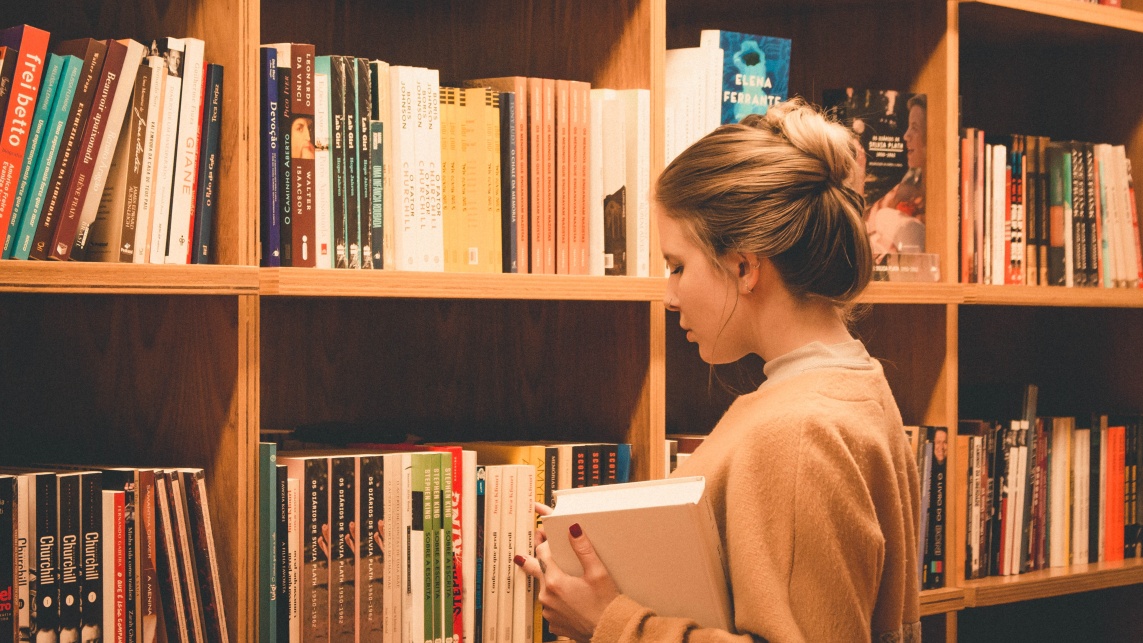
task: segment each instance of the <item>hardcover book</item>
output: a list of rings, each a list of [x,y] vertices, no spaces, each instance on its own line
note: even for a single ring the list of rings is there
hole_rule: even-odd
[[[563,536],[572,524],[579,524],[623,594],[665,616],[691,618],[701,626],[733,631],[728,587],[720,538],[702,477],[678,478],[557,491],[554,511],[542,519],[553,559],[564,572],[578,576],[584,572],[568,540]],[[637,536],[630,530],[633,524],[640,525]]]
[[[721,70],[722,82],[719,88],[721,107],[720,124],[737,123],[750,114],[765,114],[770,107],[788,98],[791,43],[788,39],[716,30],[702,30],[700,46],[706,48],[717,48],[723,51]]]
[[[925,185],[924,180],[925,158],[926,96],[884,89],[851,88],[823,90],[823,106],[834,111],[840,122],[851,128],[861,144],[859,164],[862,173],[866,206],[864,217],[872,248],[876,255],[903,252],[916,253],[925,252]]]

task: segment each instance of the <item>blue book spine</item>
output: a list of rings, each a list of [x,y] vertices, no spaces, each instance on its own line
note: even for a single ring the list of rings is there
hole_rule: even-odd
[[[379,121],[370,121],[370,130],[371,183],[372,201],[371,224],[372,245],[371,249],[372,259],[372,265],[374,269],[383,269],[383,250],[382,246],[384,219],[384,168],[382,163],[384,143],[383,123]]]
[[[617,446],[617,460],[616,483],[625,483],[630,481],[631,447],[631,443],[619,443]]]
[[[518,258],[518,206],[516,198],[517,192],[516,180],[517,176],[517,155],[515,129],[515,111],[517,107],[516,95],[512,92],[501,92],[499,97],[501,172],[501,206],[503,273],[519,273]]]
[[[261,48],[261,69],[263,83],[261,101],[263,123],[262,128],[261,180],[262,214],[261,219],[262,265],[268,267],[277,267],[281,265],[281,209],[279,185],[279,120],[280,112],[277,73],[277,50],[271,47]]]
[[[791,44],[789,39],[755,35],[726,31],[718,31],[718,45],[723,51],[722,85],[721,98],[722,106],[720,124],[737,123],[750,114],[765,114],[770,106],[786,100],[788,96]]]
[[[61,56],[51,54],[36,105],[24,160],[14,201],[7,234],[2,253],[4,259],[12,258],[20,223],[19,213],[30,189],[31,178],[43,139],[43,133],[47,126],[64,63]]]
[[[84,62],[75,56],[65,56],[63,69],[43,138],[35,169],[30,180],[30,192],[24,203],[20,213],[19,236],[10,258],[21,259],[28,259],[36,230],[48,192],[52,172],[63,137],[68,117]]]
[[[217,204],[217,178],[218,180],[223,91],[223,66],[210,63],[207,70],[203,117],[201,135],[201,148],[199,158],[199,171],[192,253],[192,263],[201,264],[210,263],[210,249]]]

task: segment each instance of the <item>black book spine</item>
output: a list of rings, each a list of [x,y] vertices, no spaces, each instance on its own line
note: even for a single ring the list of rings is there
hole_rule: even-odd
[[[358,604],[358,630],[362,641],[381,640],[384,628],[383,614],[384,582],[383,521],[387,518],[384,514],[384,470],[383,457],[378,455],[360,456],[360,467],[358,479],[358,496],[360,500],[358,510],[359,549],[358,554],[358,578],[362,585],[359,592],[360,600]]]
[[[349,544],[357,539],[353,527],[356,523],[355,508],[356,456],[331,457],[330,474],[330,509],[331,513],[330,546],[330,634],[329,639],[331,643],[353,643],[355,639],[356,609],[355,592],[355,573],[356,553]]]
[[[1007,440],[1008,430],[1000,423],[996,429],[993,442],[994,450],[994,460],[992,480],[992,513],[990,556],[990,570],[993,575],[1001,575],[1001,569],[999,563],[1003,532],[1002,528],[1003,506],[1001,502],[1006,492],[1004,488],[1008,465],[1008,455]]]
[[[328,641],[330,628],[329,563],[326,552],[321,545],[324,535],[330,526],[329,458],[315,458],[305,461],[302,493],[303,559],[300,594],[301,600],[302,641]]]
[[[78,637],[80,622],[80,607],[83,570],[81,544],[82,539],[80,478],[78,474],[64,474],[58,476],[58,490],[59,578],[59,630],[66,639],[67,633],[73,633]]]
[[[542,502],[549,507],[554,507],[554,491],[558,488],[559,470],[559,448],[556,446],[550,446],[545,449],[546,465],[545,471],[547,479],[544,485],[544,496]]]
[[[590,457],[591,445],[578,445],[573,447],[572,452],[573,457],[572,470],[572,488],[579,488],[589,486],[590,481],[589,468],[588,462]]]
[[[1073,277],[1075,286],[1088,286],[1088,263],[1087,216],[1086,177],[1087,171],[1083,147],[1083,143],[1074,142],[1069,146],[1072,155],[1073,239]]]
[[[602,478],[602,484],[614,484],[617,482],[618,466],[618,444],[604,444],[602,448],[603,461],[601,474]]]
[[[475,495],[476,505],[476,531],[474,552],[476,557],[474,603],[474,643],[483,643],[483,612],[485,548],[486,480],[486,467],[477,465],[476,470],[476,491]]]
[[[223,87],[223,67],[215,64],[208,64],[202,128],[196,208],[194,238],[192,249],[192,263],[203,264],[210,263],[213,232],[218,200],[219,159],[221,142]]]
[[[102,541],[108,535],[102,534],[103,502],[102,494],[103,488],[102,473],[90,471],[79,474],[80,481],[82,546],[82,566],[80,602],[80,621],[84,632],[104,632],[103,605],[103,577],[105,569],[102,553]]]
[[[1087,245],[1086,253],[1087,259],[1087,282],[1089,286],[1097,287],[1102,285],[1099,278],[1100,266],[1100,241],[1097,232],[1097,205],[1098,195],[1095,188],[1096,168],[1093,143],[1083,143],[1082,147],[1084,159],[1085,221],[1085,237]]]
[[[333,169],[330,188],[333,195],[333,206],[331,214],[333,221],[334,249],[335,253],[334,264],[336,268],[349,268],[349,256],[346,181],[346,116],[344,111],[346,87],[346,72],[345,59],[340,56],[330,56],[330,115],[332,123],[331,154]]]
[[[359,236],[361,245],[360,256],[360,267],[364,269],[372,269],[381,265],[374,266],[372,235],[374,218],[373,209],[372,164],[370,138],[370,115],[372,111],[372,84],[368,61],[364,59],[353,59],[355,63],[357,90],[356,111],[358,128],[357,133],[358,145],[359,193]]]
[[[499,102],[501,189],[502,253],[502,268],[504,273],[516,273],[521,272],[518,262],[517,232],[519,223],[516,185],[517,159],[515,117],[517,106],[517,96],[512,92],[500,92]]]
[[[349,268],[356,269],[361,268],[361,250],[362,246],[360,213],[360,165],[357,108],[357,91],[358,87],[355,58],[343,56],[343,65],[345,73],[345,86],[341,108],[341,112],[344,116],[345,134],[345,157],[346,161],[344,178],[345,184],[346,224],[349,258]]]

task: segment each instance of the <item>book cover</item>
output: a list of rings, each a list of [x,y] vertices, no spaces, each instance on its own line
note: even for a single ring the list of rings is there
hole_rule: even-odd
[[[356,514],[357,456],[335,456],[330,458],[330,532],[329,536],[330,558],[330,643],[353,643],[356,635],[356,563],[357,521]]]
[[[732,630],[730,603],[720,538],[702,477],[678,478],[557,491],[554,512],[542,518],[553,559],[567,574],[582,575],[583,571],[567,538],[554,536],[567,533],[572,524],[579,524],[622,592],[661,615],[691,618],[701,626]],[[639,524],[642,538],[630,538],[630,524]]]
[[[105,190],[112,161],[115,155],[135,88],[135,81],[146,49],[141,43],[128,39],[118,41],[126,50],[115,88],[111,95],[110,104],[106,111],[106,121],[99,141],[93,141],[94,152],[85,151],[85,159],[90,154],[94,154],[94,162],[89,184],[81,201],[82,207],[79,214],[74,246],[71,251],[72,257],[78,260],[87,260],[87,250],[92,227],[97,219],[101,198]],[[114,222],[121,228],[121,217]]]
[[[183,581],[183,594],[187,609],[187,627],[194,641],[205,641],[205,625],[202,610],[203,601],[198,576],[196,555],[192,545],[191,526],[188,516],[186,491],[179,470],[166,470],[172,513],[172,525],[177,546],[181,577]]]
[[[314,124],[314,221],[315,236],[314,240],[315,266],[322,269],[334,268],[332,251],[333,235],[333,196],[331,190],[332,171],[331,160],[331,106],[330,102],[331,80],[330,56],[316,56],[314,60],[314,99],[315,103]]]
[[[161,58],[165,65],[164,93],[155,165],[151,235],[149,241],[149,263],[160,264],[166,263],[171,231],[172,196],[175,186],[175,174],[179,148],[178,133],[181,101],[184,95],[183,86],[187,81],[184,39],[166,38],[152,45],[151,54]]]
[[[49,55],[40,91],[35,104],[28,141],[7,227],[7,234],[2,243],[2,258],[11,258],[19,232],[21,213],[31,188],[31,179],[46,137],[45,135],[66,59],[56,54]],[[14,69],[9,58],[7,68]]]
[[[279,149],[281,145],[280,136],[280,122],[279,93],[277,69],[277,49],[265,46],[261,50],[261,110],[262,114],[261,137],[262,142],[260,187],[262,200],[261,228],[261,265],[265,267],[281,267],[281,210],[279,177],[280,173]]]
[[[295,180],[296,176],[293,170],[293,84],[295,80],[293,66],[292,43],[279,43],[266,46],[277,49],[278,107],[280,111],[278,116],[280,144],[278,148],[278,178],[279,202],[281,214],[281,259],[283,268],[295,265],[293,261],[294,248],[293,241],[293,232]]]
[[[770,107],[788,98],[791,43],[789,39],[717,30],[701,30],[700,47],[721,49],[723,53],[721,68],[714,73],[721,74],[722,81],[719,90],[721,109],[720,124],[737,123],[750,114],[765,114]]]
[[[355,105],[357,124],[356,130],[358,162],[358,211],[359,267],[363,269],[373,269],[373,243],[372,236],[374,220],[373,207],[374,194],[372,185],[371,128],[372,99],[373,89],[368,61],[362,58],[351,58],[356,76],[356,88]]]
[[[289,127],[290,184],[292,253],[290,260],[292,266],[315,267],[317,259],[317,251],[315,193],[316,146],[315,131],[316,96],[314,89],[314,67],[315,51],[313,45],[292,43],[289,47],[289,54],[292,58],[290,115],[285,127]]]
[[[218,206],[218,189],[220,168],[223,91],[223,66],[208,63],[206,75],[206,87],[199,159],[196,204],[192,245],[191,263],[206,264],[211,262],[215,220]]]
[[[200,469],[179,469],[186,500],[187,514],[196,569],[207,643],[227,643],[229,639],[221,587],[221,582],[204,471]]]
[[[385,588],[383,527],[386,519],[384,500],[385,473],[383,455],[360,455],[359,460],[359,471],[357,481],[358,505],[357,509],[359,538],[358,543],[356,576],[357,640],[382,640],[384,636],[384,592]]]
[[[864,177],[864,195],[866,204],[864,219],[874,254],[916,253],[925,252],[925,177],[927,101],[925,95],[885,89],[851,88],[823,90],[823,107],[834,111],[839,121],[851,129],[860,141],[859,171]]]
[[[188,643],[192,641],[190,629],[188,628],[189,616],[183,590],[185,580],[182,575],[182,568],[178,557],[179,549],[174,524],[175,518],[172,511],[169,487],[169,475],[164,470],[155,470],[154,489],[157,567],[158,588],[162,606],[167,640],[173,643]]]
[[[197,38],[182,38],[182,50],[183,80],[180,97],[171,193],[169,239],[165,262],[179,264],[190,263],[198,169],[205,80],[204,41]],[[164,43],[173,39],[160,40],[160,48],[164,47]],[[171,47],[172,56],[177,54],[178,48]]]
[[[330,529],[330,486],[329,457],[320,455],[303,455],[284,453],[278,460],[288,467],[289,477],[300,480],[301,498],[301,575],[299,593],[301,621],[301,640],[305,643],[315,642],[322,643],[329,641],[330,631],[330,615],[328,534]]]
[[[30,258],[40,260],[47,259],[56,228],[63,215],[63,208],[66,201],[71,173],[83,143],[82,134],[92,108],[108,48],[107,43],[91,39],[63,41],[55,46],[55,53],[76,56],[84,61],[77,87],[68,114],[62,139],[52,168],[45,198],[30,250]]]
[[[9,97],[3,116],[3,132],[0,138],[0,248],[4,245],[13,204],[25,158],[29,134],[28,119],[32,114],[38,93],[46,59],[49,36],[48,32],[26,25],[20,25],[0,31],[0,45],[8,47],[10,53],[6,54],[4,67],[12,66],[13,73]]]
[[[122,135],[116,136],[118,141],[108,167],[105,186],[97,203],[96,216],[90,227],[85,247],[73,249],[74,255],[88,261],[128,263],[132,261],[139,200],[139,187],[146,132],[146,109],[150,96],[152,75],[149,67],[143,66],[136,76],[131,89]],[[141,61],[142,45],[139,45]]]

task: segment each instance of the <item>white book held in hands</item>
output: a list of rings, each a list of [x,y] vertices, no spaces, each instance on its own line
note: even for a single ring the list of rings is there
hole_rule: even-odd
[[[584,572],[567,536],[569,526],[579,524],[622,593],[661,616],[690,618],[700,626],[733,631],[729,593],[721,542],[711,506],[705,494],[705,478],[697,476],[555,491],[555,511],[542,519],[554,560],[564,572],[578,576]]]

